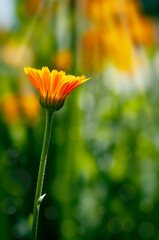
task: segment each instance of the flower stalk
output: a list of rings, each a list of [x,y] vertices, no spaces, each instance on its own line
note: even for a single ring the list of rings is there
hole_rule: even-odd
[[[41,156],[40,165],[38,175],[36,190],[34,204],[33,214],[32,233],[32,240],[36,240],[37,234],[38,222],[40,207],[40,205],[42,201],[46,194],[40,195],[42,194],[43,180],[44,182],[45,169],[46,165],[47,157],[49,146],[51,133],[53,117],[53,111],[46,109],[46,117],[45,130],[43,144]]]
[[[35,87],[39,93],[40,101],[41,106],[46,110],[46,122],[45,129],[44,138],[41,157],[39,170],[37,184],[35,197],[34,204],[33,216],[32,233],[32,240],[36,240],[38,224],[39,213],[40,209],[40,205],[42,201],[46,194],[41,195],[42,193],[43,182],[45,173],[45,168],[47,159],[47,155],[49,146],[51,132],[53,115],[54,112],[59,110],[63,107],[66,97],[76,88],[80,85],[89,80],[89,78],[86,78],[83,74],[80,78],[79,76],[76,77],[72,75],[66,75],[66,73],[62,71],[59,72],[55,70],[50,71],[48,67],[42,67],[42,70],[29,67],[24,67],[24,71]]]

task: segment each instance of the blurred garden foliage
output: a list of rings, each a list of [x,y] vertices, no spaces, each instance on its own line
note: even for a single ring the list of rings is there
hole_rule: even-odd
[[[40,108],[37,95],[23,71],[24,66],[40,68],[45,65],[51,69],[64,70],[68,74],[78,75],[85,74],[92,79],[84,85],[75,90],[67,100],[65,105],[54,117],[54,122],[44,184],[44,190],[47,194],[41,206],[38,239],[70,240],[141,239],[159,239],[159,176],[159,110],[158,83],[159,79],[158,26],[158,1],[135,0],[16,0],[1,1],[0,20],[0,113],[0,190],[0,218],[1,234],[0,239],[10,240],[22,239],[26,240],[30,239],[30,226],[32,209],[37,176],[44,129],[44,110]]]

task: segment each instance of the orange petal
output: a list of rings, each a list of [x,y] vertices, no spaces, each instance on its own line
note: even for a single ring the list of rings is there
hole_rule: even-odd
[[[30,68],[26,67],[25,69],[24,67],[24,70],[26,74],[36,88],[38,91],[39,87],[38,84],[35,77],[34,78],[33,70]]]
[[[42,70],[42,74],[41,72],[43,79],[45,92],[47,95],[47,92],[50,92],[51,78],[50,69],[49,71],[48,67],[43,67]]]

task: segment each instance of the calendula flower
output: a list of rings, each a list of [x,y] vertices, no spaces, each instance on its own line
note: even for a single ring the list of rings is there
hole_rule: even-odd
[[[33,68],[27,67],[23,69],[39,93],[40,97],[40,101],[41,105],[45,108],[46,116],[46,120],[44,138],[41,156],[38,176],[35,196],[34,203],[33,213],[32,232],[32,239],[35,240],[37,239],[38,217],[39,217],[40,205],[44,198],[46,194],[42,194],[43,181],[44,179],[46,162],[47,160],[47,156],[50,140],[52,125],[52,123],[54,112],[58,110],[63,106],[65,99],[70,92],[83,83],[88,80],[85,76],[77,77],[70,75],[66,75],[65,72],[61,71],[54,70],[50,71],[48,67],[44,67],[40,70],[35,69]]]
[[[40,95],[40,103],[44,108],[52,110],[52,111],[56,111],[60,109],[63,105],[68,94],[81,84],[88,80],[84,75],[80,77],[76,77],[72,75],[67,75],[62,71],[58,72],[57,70],[52,70],[51,73],[48,67],[44,67],[40,70],[29,67],[25,67],[24,70],[26,74],[29,78],[39,93]]]

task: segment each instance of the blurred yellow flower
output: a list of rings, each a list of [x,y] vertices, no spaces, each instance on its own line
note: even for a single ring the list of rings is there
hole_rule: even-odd
[[[86,8],[86,12],[89,18],[90,17],[94,22],[94,23],[100,26],[106,25],[110,23],[112,23],[112,21],[114,21],[118,20],[119,16],[119,8],[120,0],[88,0],[87,3]]]
[[[19,102],[21,110],[25,116],[29,121],[34,122],[36,120],[38,120],[39,114],[38,115],[40,108],[39,103],[37,97],[33,95],[26,95],[28,96],[24,95],[26,96],[21,96],[19,100]]]
[[[40,0],[28,0],[26,1],[27,7],[27,9],[30,14],[36,13],[39,5],[40,4]]]
[[[9,95],[5,97],[1,100],[1,107],[3,116],[5,121],[9,124],[9,123],[11,124],[17,122],[19,119],[19,109],[18,100],[17,96],[13,95]]]
[[[104,42],[105,40],[105,45],[104,45],[106,49],[105,52],[107,52],[107,57],[113,62],[116,67],[124,71],[132,72],[133,71],[139,66],[139,63],[137,55],[135,51],[135,49],[127,33],[123,28],[119,26],[119,27],[110,28],[105,31],[105,33],[103,36]]]
[[[18,45],[15,41],[11,42],[13,41],[9,42],[2,48],[1,53],[1,59],[7,64],[13,67],[22,67],[28,63],[28,62],[32,62],[33,58],[34,58],[33,51],[26,45]]]
[[[98,70],[101,68],[102,68],[106,58],[105,57],[106,55],[104,42],[102,40],[102,36],[103,32],[97,29],[86,32],[83,36],[82,47],[82,60],[84,69],[87,71],[93,72]]]
[[[83,50],[82,48],[83,56],[83,65],[86,70],[89,71],[93,72],[101,69],[106,63],[111,62],[118,68],[124,71],[127,71],[132,72],[140,64],[137,55],[130,39],[128,35],[122,27],[118,26],[116,27],[104,29],[99,30],[97,29],[87,32],[86,33],[83,38]]]
[[[131,72],[141,65],[141,61],[136,46],[140,45],[144,45],[145,47],[150,46],[154,43],[154,31],[152,21],[141,13],[141,10],[138,1],[126,0],[86,0],[86,13],[89,18],[94,22],[94,30],[89,30],[83,35],[82,46],[82,55],[83,65],[86,70],[92,72],[100,70],[106,63],[111,62],[118,68],[123,71],[127,71]]]
[[[11,123],[9,124],[15,123],[21,119],[21,113],[25,115],[25,119],[29,121],[29,123],[35,123],[36,120],[38,120],[40,107],[39,104],[38,99],[34,96],[30,95],[26,96],[17,96],[13,94],[9,94],[11,95],[6,96],[2,99],[1,100],[1,104],[0,104],[4,119],[7,123],[7,124]]]
[[[144,16],[141,12],[140,6],[138,5],[136,1],[126,1],[126,3],[124,7],[125,17],[127,22],[130,35],[131,39],[133,40],[134,44],[141,44],[145,46],[150,46],[154,44],[154,30],[152,22],[148,17]]]
[[[54,61],[55,67],[58,71],[59,70],[67,71],[71,69],[73,61],[73,56],[71,52],[72,51],[67,50],[63,50],[58,52],[57,52],[53,58],[53,63]]]

